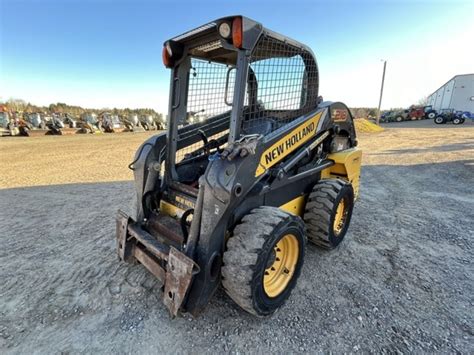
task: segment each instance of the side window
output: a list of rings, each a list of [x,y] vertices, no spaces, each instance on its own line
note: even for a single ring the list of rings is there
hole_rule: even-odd
[[[305,105],[306,98],[305,79],[305,63],[300,55],[296,55],[289,57],[279,57],[264,59],[253,62],[250,66],[254,76],[255,83],[250,80],[249,85],[254,95],[256,92],[256,100],[260,107],[266,110],[298,110]],[[249,96],[252,96],[252,92],[249,92]]]
[[[187,111],[188,115],[186,124],[190,124],[203,121],[223,113],[230,111],[234,89],[235,79],[235,70],[229,70],[232,68],[223,64],[192,58],[189,79],[187,99]]]

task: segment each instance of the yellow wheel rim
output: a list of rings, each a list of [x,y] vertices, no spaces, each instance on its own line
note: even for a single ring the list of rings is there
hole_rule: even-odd
[[[333,225],[334,232],[337,236],[342,230],[344,226],[347,214],[346,211],[344,199],[341,199],[337,207]]]
[[[276,297],[283,292],[294,275],[299,255],[299,247],[297,238],[292,234],[287,234],[281,238],[275,246],[269,261],[270,265],[266,269],[264,274],[263,283],[265,293],[270,297]]]

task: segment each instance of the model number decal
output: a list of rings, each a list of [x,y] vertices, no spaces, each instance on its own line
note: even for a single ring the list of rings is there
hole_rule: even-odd
[[[332,116],[334,121],[345,121],[347,118],[348,114],[347,110],[343,109],[333,109],[332,112]]]
[[[190,208],[194,208],[195,206],[193,202],[186,199],[180,196],[175,196],[175,201],[182,206],[184,206]]]
[[[295,149],[309,140],[316,132],[318,124],[322,114],[322,111],[284,137],[265,150],[260,159],[260,162],[256,170],[255,177],[259,176],[264,173],[267,169],[275,164]]]

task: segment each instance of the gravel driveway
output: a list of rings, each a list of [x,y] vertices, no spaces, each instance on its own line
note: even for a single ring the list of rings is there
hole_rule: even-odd
[[[134,136],[132,146],[123,147],[123,139],[103,137],[114,152],[114,162],[97,163],[95,168],[82,169],[76,166],[77,174],[67,173],[68,179],[59,184],[59,177],[41,176],[43,169],[30,171],[28,158],[37,161],[38,157],[25,156],[0,190],[0,353],[127,353],[136,351],[149,353],[202,352],[335,352],[411,352],[474,353],[474,299],[473,239],[474,235],[474,125],[437,127],[429,121],[415,124],[391,125],[384,132],[359,136],[360,145],[364,150],[361,193],[346,240],[336,251],[327,252],[309,246],[301,277],[287,304],[270,318],[258,319],[243,312],[219,289],[205,312],[195,320],[187,315],[171,320],[159,297],[157,281],[141,267],[120,264],[115,254],[114,217],[117,207],[126,208],[133,195],[133,186],[129,180],[119,182],[113,169],[124,169],[140,139]],[[87,141],[87,155],[105,154],[100,138],[74,137],[73,142]],[[0,142],[1,152],[11,157],[19,143],[14,138]],[[37,175],[41,185],[51,178],[54,184],[47,186],[24,186],[25,174]],[[59,158],[58,174],[69,169],[67,156]],[[2,174],[10,165],[0,160]],[[68,137],[59,137],[65,141],[54,140],[66,146]]]

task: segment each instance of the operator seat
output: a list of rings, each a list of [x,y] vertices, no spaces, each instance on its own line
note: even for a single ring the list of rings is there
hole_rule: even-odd
[[[260,134],[264,136],[276,130],[279,126],[276,120],[270,117],[268,118],[260,118],[253,120],[249,120],[243,121],[241,133],[244,135]]]
[[[241,130],[242,135],[250,135],[255,134],[266,135],[276,130],[279,126],[277,120],[272,117],[264,117],[263,114],[264,108],[258,103],[258,83],[257,78],[253,69],[249,67],[247,83],[247,90],[248,106],[244,109],[243,120]]]

